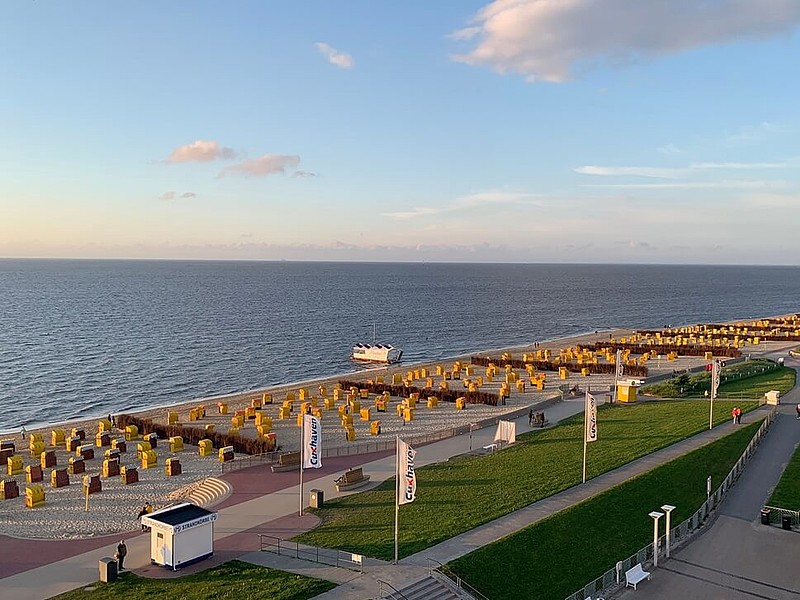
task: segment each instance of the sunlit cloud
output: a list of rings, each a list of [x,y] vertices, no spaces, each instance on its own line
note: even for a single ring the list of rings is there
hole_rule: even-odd
[[[319,175],[317,173],[309,171],[300,170],[293,172],[292,177],[299,178],[311,178],[316,177]]]
[[[169,191],[164,193],[160,196],[160,200],[167,201],[173,200],[176,196],[175,192],[173,191]]]
[[[222,147],[215,141],[197,140],[192,143],[180,146],[173,151],[166,161],[170,163],[199,162],[210,162],[217,159],[230,159],[235,158],[236,154],[234,149]]]
[[[185,199],[192,198],[196,197],[198,195],[194,192],[183,192],[180,197]]]
[[[300,161],[300,157],[296,155],[286,155],[268,154],[258,158],[241,162],[224,168],[218,175],[219,179],[229,174],[240,174],[248,177],[252,176],[261,177],[281,173],[285,173],[287,169],[296,169]]]
[[[761,209],[795,209],[800,208],[800,193],[783,194],[771,193],[760,193],[747,196],[743,200],[743,204],[750,208]]]
[[[490,68],[499,73],[518,73],[530,81],[562,82],[569,79],[575,70],[605,63],[616,65],[631,63],[655,56],[670,55],[705,46],[735,42],[744,39],[763,39],[790,32],[800,24],[800,3],[795,0],[716,0],[712,3],[693,0],[671,0],[667,2],[644,2],[640,0],[495,0],[477,12],[469,26],[452,33],[449,37],[473,45],[468,50],[453,57],[454,61]]]
[[[776,162],[766,163],[762,162],[756,163],[728,162],[717,163],[713,162],[700,162],[691,164],[690,168],[694,169],[717,170],[725,169],[738,170],[767,169],[784,168],[800,164],[795,161],[787,161],[785,162]]]
[[[727,180],[725,181],[689,181],[669,183],[648,183],[590,184],[583,185],[580,187],[591,188],[641,189],[665,190],[666,189],[765,189],[786,187],[788,184],[784,181],[755,181],[733,180]]]
[[[442,213],[458,211],[480,206],[508,204],[528,204],[535,203],[533,199],[540,198],[537,194],[501,191],[477,193],[459,197],[448,204],[438,207],[416,207],[410,210],[385,213],[383,216],[401,220],[434,215]]]
[[[574,171],[581,174],[604,176],[635,176],[655,178],[679,178],[684,176],[689,172],[685,169],[625,166],[619,167],[588,165],[586,166],[575,167]]]
[[[315,45],[318,50],[324,55],[331,64],[343,69],[351,69],[355,64],[355,60],[350,54],[339,51],[328,44],[323,42],[317,42]]]

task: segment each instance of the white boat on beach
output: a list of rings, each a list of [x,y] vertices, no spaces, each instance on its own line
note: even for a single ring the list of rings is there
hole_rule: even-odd
[[[379,344],[363,344],[359,343],[353,346],[351,358],[356,361],[365,362],[389,364],[399,362],[402,356],[402,350],[389,345]]]

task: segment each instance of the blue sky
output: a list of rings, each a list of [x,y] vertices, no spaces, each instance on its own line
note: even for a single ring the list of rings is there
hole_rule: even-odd
[[[0,8],[0,256],[348,260],[792,264],[800,261],[800,152],[799,3],[795,0],[522,0],[426,2],[61,2],[4,2]]]

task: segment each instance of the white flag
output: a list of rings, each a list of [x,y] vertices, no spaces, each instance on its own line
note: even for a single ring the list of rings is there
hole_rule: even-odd
[[[711,396],[712,398],[716,398],[718,390],[720,383],[720,367],[719,363],[716,359],[712,365],[712,373]]]
[[[592,442],[598,440],[597,413],[596,403],[593,396],[587,392],[585,402],[585,442]]]
[[[512,421],[499,420],[497,429],[494,438],[494,442],[503,441],[509,444],[515,443],[515,429],[516,423]]]
[[[310,414],[303,414],[303,428],[302,465],[304,469],[314,468],[318,468],[322,467],[322,433],[321,420],[317,417]]]
[[[397,476],[400,488],[399,503],[401,505],[413,502],[415,500],[416,488],[416,478],[414,464],[416,452],[410,445],[399,439],[398,449]]]
[[[618,349],[616,353],[616,377],[618,378],[624,376],[624,364],[622,358],[622,350]]]

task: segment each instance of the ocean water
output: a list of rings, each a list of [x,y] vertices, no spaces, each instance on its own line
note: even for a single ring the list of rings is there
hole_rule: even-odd
[[[440,359],[466,353],[618,327],[656,327],[794,313],[800,309],[800,267],[468,264],[412,264],[192,261],[41,260],[0,259],[0,431],[133,410],[358,370],[348,357],[354,342],[373,342],[373,324],[379,341],[404,348],[404,362]]]

